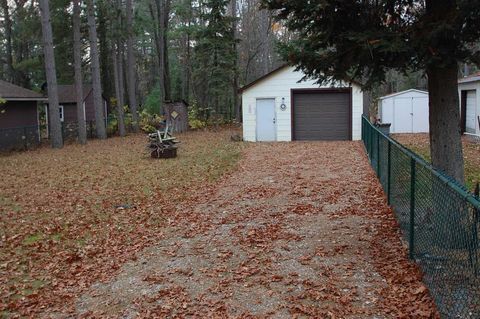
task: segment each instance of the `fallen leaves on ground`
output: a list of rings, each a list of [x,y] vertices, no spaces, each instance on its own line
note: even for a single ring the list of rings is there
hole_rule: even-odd
[[[1,158],[2,172],[6,172],[4,203],[9,210],[0,216],[6,231],[2,236],[1,258],[2,310],[11,315],[73,317],[126,317],[149,318],[179,317],[238,318],[270,317],[287,318],[351,318],[382,317],[405,318],[439,318],[417,266],[408,260],[393,213],[386,204],[385,197],[359,142],[331,142],[258,144],[247,147],[236,170],[215,182],[217,178],[233,167],[241,144],[228,143],[225,133],[193,133],[184,136],[180,157],[173,161],[155,161],[139,155],[144,142],[143,137],[92,142],[84,147],[72,146],[60,151],[44,150]]]
[[[74,311],[72,300],[94,282],[108,280],[127,260],[135,260],[137,254],[163,237],[165,228],[171,223],[171,214],[179,202],[189,199],[198,189],[211,187],[212,183],[234,167],[240,155],[242,144],[230,142],[230,129],[219,132],[191,132],[178,136],[181,141],[178,158],[169,160],[159,160],[151,159],[145,149],[146,135],[132,135],[125,138],[112,138],[105,141],[93,140],[86,145],[70,145],[60,150],[45,148],[0,157],[1,186],[0,201],[0,312],[3,316],[24,316],[35,317],[40,313],[52,314],[58,311]]]
[[[466,185],[468,189],[473,191],[477,182],[480,182],[480,139],[475,137],[463,136],[462,138],[465,172]],[[429,135],[420,133],[418,134],[393,134],[392,137],[430,162],[431,161]]]
[[[368,163],[360,143],[351,142],[319,143],[292,143],[258,144],[248,147],[238,169],[215,186],[196,190],[195,202],[185,201],[178,205],[171,221],[162,238],[139,256],[138,260],[123,266],[117,277],[91,288],[77,300],[77,315],[92,315],[118,317],[159,318],[169,317],[242,318],[272,317],[281,318],[438,318],[438,314],[426,287],[422,283],[419,268],[408,259],[393,213],[387,205],[380,185]]]

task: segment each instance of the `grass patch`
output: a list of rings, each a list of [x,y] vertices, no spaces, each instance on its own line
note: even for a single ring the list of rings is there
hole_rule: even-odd
[[[466,187],[470,190],[474,190],[476,183],[480,182],[480,144],[469,141],[465,138],[462,139],[465,170],[465,181]],[[431,162],[429,139],[428,134],[394,134],[392,137],[425,159],[426,161]]]
[[[25,245],[30,245],[35,243],[41,240],[42,239],[42,235],[40,234],[33,234],[35,235],[30,235],[24,238],[23,243]]]

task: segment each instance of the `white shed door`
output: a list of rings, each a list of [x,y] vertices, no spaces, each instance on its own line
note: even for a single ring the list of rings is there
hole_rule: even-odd
[[[276,133],[275,124],[276,120],[275,115],[275,99],[257,99],[256,104],[256,127],[257,141],[276,141]]]
[[[476,92],[477,91],[473,90],[471,91],[467,91],[466,106],[466,131],[469,133],[476,133],[476,128],[477,124],[476,117],[477,117],[476,112]]]
[[[428,97],[418,97],[416,98],[412,98],[413,122],[413,133],[429,132],[429,112]]]
[[[412,98],[396,98],[394,101],[394,133],[413,133],[413,121],[412,102]]]

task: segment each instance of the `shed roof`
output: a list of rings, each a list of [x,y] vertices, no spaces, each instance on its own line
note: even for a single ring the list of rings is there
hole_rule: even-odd
[[[33,91],[13,84],[5,81],[0,80],[0,97],[6,100],[15,101],[35,101],[46,100],[46,98],[39,93]]]
[[[379,98],[380,99],[384,99],[396,96],[402,95],[407,93],[414,92],[423,94],[428,95],[428,92],[426,91],[415,89],[408,89],[410,90],[406,90],[398,92],[393,93]]]
[[[76,96],[75,85],[71,84],[73,85],[58,85],[58,94],[59,102],[60,104],[64,103],[76,103]],[[85,100],[92,90],[92,85],[88,84],[83,84],[83,100]]]
[[[468,83],[473,82],[480,81],[480,72],[478,72],[463,78],[460,78],[458,81],[458,83]]]

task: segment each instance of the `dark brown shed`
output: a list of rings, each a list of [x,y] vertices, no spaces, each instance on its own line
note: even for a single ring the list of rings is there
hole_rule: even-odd
[[[39,93],[21,87],[4,81],[0,80],[0,99],[3,101],[0,104],[0,148],[3,149],[22,147],[22,148],[39,141],[39,122],[38,118],[37,105],[39,101],[46,101],[47,99]]]
[[[77,123],[76,97],[75,86],[73,85],[59,85],[58,88],[59,103],[63,108],[64,113],[63,118],[64,123]],[[92,85],[88,84],[83,84],[83,97],[85,113],[85,118],[87,122],[95,122],[95,111],[93,101],[93,92]],[[104,116],[108,115],[107,104],[108,106],[107,100],[102,95],[104,107]]]

